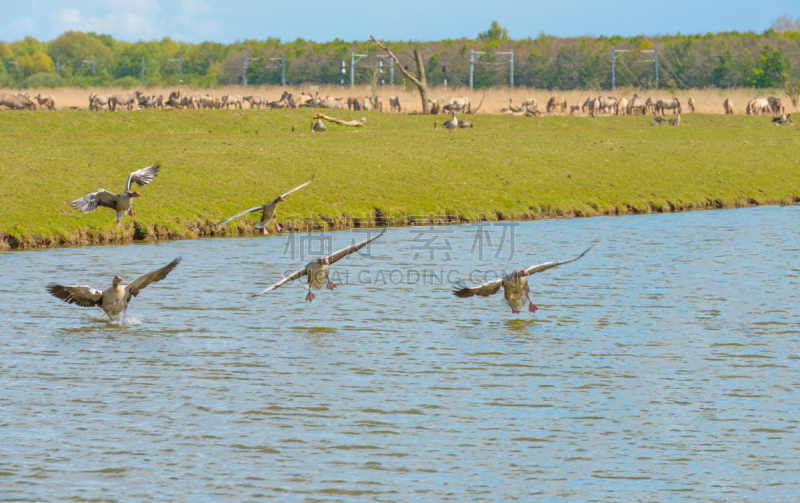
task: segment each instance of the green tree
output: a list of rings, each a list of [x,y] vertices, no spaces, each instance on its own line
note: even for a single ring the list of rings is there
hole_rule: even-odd
[[[28,76],[38,73],[51,73],[55,71],[55,65],[50,57],[42,51],[36,50],[32,54],[28,54],[20,58],[20,64],[23,75]]]
[[[487,31],[479,33],[478,39],[485,42],[502,42],[510,40],[508,34],[508,30],[500,26],[496,20],[492,22],[490,27]]]
[[[791,67],[785,55],[774,49],[769,45],[765,45],[759,55],[756,65],[751,71],[747,79],[748,85],[755,88],[768,88],[781,87],[786,79],[786,74]]]

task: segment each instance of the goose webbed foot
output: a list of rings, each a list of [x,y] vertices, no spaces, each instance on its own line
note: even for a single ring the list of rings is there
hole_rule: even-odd
[[[118,219],[116,222],[116,227],[119,228],[121,227],[121,223]]]
[[[315,297],[315,295],[310,291],[309,291],[305,299],[306,301],[311,302]]]
[[[530,312],[535,313],[538,309],[538,307],[534,305],[529,297],[530,296],[526,294],[526,297],[529,303],[529,308],[528,308]]]
[[[275,224],[275,228],[277,232],[281,232],[283,230],[281,226],[276,222]]]
[[[512,308],[512,314],[518,314],[521,312]]]
[[[332,291],[336,286],[337,285],[333,284],[329,279],[326,286],[327,288],[328,289]]]
[[[130,208],[128,212],[128,215],[131,216],[135,216],[135,210],[134,212],[133,208]]]
[[[265,226],[263,229],[263,234],[266,235],[268,234],[268,231]]]

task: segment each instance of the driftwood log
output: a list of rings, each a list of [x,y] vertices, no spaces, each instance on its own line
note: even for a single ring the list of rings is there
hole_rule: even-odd
[[[345,121],[337,118],[329,117],[325,115],[317,112],[314,116],[315,119],[322,119],[334,123],[345,126],[362,127],[366,125],[367,121],[366,117],[363,117],[359,120]]]

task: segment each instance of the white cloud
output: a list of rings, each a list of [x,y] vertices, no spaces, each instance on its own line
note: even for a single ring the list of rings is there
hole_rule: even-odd
[[[69,30],[76,30],[90,32],[107,33],[120,38],[131,40],[138,40],[144,38],[154,31],[150,20],[138,13],[125,11],[113,13],[103,17],[91,15],[85,18],[76,8],[62,8],[57,15],[57,21],[53,29],[54,33],[62,33]],[[124,2],[124,0],[112,0],[115,1]]]

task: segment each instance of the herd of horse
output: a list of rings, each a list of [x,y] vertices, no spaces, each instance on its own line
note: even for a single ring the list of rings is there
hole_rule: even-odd
[[[245,102],[252,109],[319,108],[384,111],[384,99],[380,96],[358,96],[346,98],[314,95],[303,92],[297,95],[284,91],[279,99],[273,100],[260,96],[244,96],[229,94],[217,97],[211,95],[185,94],[181,89],[171,92],[165,99],[163,95],[146,95],[140,91],[124,94],[109,95],[92,93],[89,97],[89,111],[105,110],[112,111],[119,109],[132,110],[136,108],[242,109]],[[651,97],[645,98],[635,94],[631,98],[610,96],[589,97],[585,101],[571,104],[565,98],[553,96],[546,103],[544,113],[538,109],[538,101],[533,98],[525,99],[520,106],[515,106],[510,98],[508,108],[501,109],[500,114],[535,116],[547,114],[580,114],[588,112],[589,116],[606,115],[637,115],[673,113],[678,115],[683,111],[679,98],[656,99]],[[30,96],[27,92],[13,94],[0,92],[0,106],[13,110],[55,110],[56,97],[48,93]],[[480,106],[473,110],[470,100],[466,95],[427,99],[430,113],[475,113]],[[749,101],[745,109],[746,115],[781,114],[785,111],[780,98],[772,96],[765,98],[755,98]],[[389,96],[389,110],[401,113],[403,109],[398,96]],[[736,113],[733,101],[729,97],[722,103],[726,114]],[[687,102],[690,111],[695,112],[695,101],[690,97]]]

